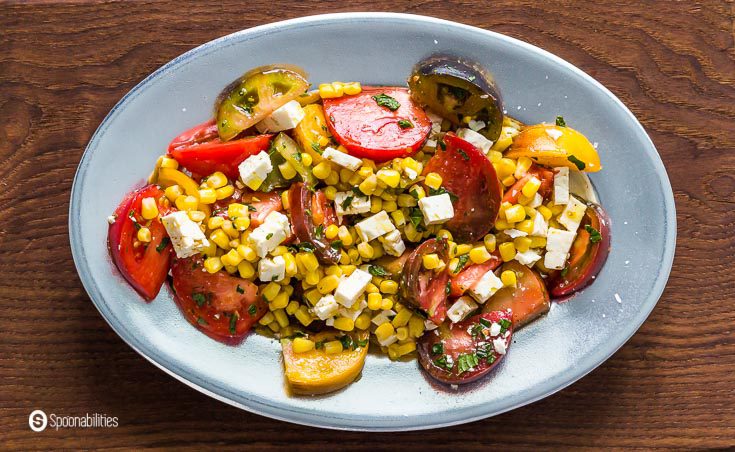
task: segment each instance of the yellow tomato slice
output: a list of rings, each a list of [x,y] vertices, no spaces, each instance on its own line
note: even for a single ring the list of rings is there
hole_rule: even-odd
[[[331,136],[327,128],[323,107],[317,104],[309,104],[303,108],[305,115],[304,119],[300,122],[294,130],[294,135],[304,151],[308,153],[312,156],[314,164],[322,161],[321,151],[327,146],[320,145],[320,141],[324,141],[323,138],[329,139]]]
[[[572,128],[558,126],[550,124],[540,124],[524,128],[514,139],[510,148],[504,156],[511,158],[527,157],[542,165],[552,167],[568,167],[575,171],[596,172],[602,169],[597,151],[585,136]]]
[[[188,195],[199,197],[199,191],[198,193],[199,186],[191,177],[180,171],[170,168],[160,168],[156,183],[164,188],[174,185],[179,185],[184,191]]]

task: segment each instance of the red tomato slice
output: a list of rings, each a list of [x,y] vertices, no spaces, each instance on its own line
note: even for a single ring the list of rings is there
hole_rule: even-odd
[[[408,156],[418,151],[426,140],[431,129],[431,122],[421,107],[414,103],[405,87],[364,87],[361,94],[323,100],[327,125],[335,139],[354,156],[368,158],[381,162],[395,158]],[[401,105],[393,111],[388,107],[379,105],[374,96],[388,95]],[[404,126],[399,125],[399,120]]]
[[[251,156],[263,151],[267,151],[270,144],[271,135],[262,135],[223,142],[219,138],[215,121],[209,121],[186,131],[177,137],[169,144],[168,153],[183,167],[197,175],[205,176],[221,170],[229,179],[235,179],[239,176],[238,165]]]
[[[481,151],[469,143],[450,132],[446,134],[435,155],[428,161],[423,173],[425,175],[431,172],[439,173],[443,180],[442,186],[453,195],[454,217],[443,225],[461,242],[472,242],[480,239],[492,229],[498,213],[502,194],[502,187],[492,164]]]
[[[513,327],[510,309],[480,314],[457,324],[443,325],[434,332],[428,332],[419,339],[417,346],[420,364],[430,375],[441,382],[449,384],[462,384],[474,381],[490,372],[506,354],[511,343]],[[500,329],[494,335],[490,332],[494,329]]]
[[[451,279],[450,297],[458,297],[462,295],[479,281],[481,277],[489,271],[495,270],[503,261],[495,255],[493,255],[491,259],[484,263],[480,264],[474,264],[467,267]]]
[[[552,192],[553,188],[553,181],[554,175],[553,171],[546,169],[535,164],[532,164],[527,173],[507,190],[502,198],[502,202],[509,202],[512,204],[517,204],[519,195],[520,195],[523,187],[533,176],[537,177],[541,182],[538,192],[544,199],[548,199]]]
[[[447,286],[449,279],[448,267],[438,273],[423,268],[423,255],[437,253],[444,262],[448,262],[448,246],[446,240],[432,238],[423,243],[410,254],[403,268],[400,281],[401,300],[424,311],[432,322],[438,325],[442,323],[446,317]]]
[[[501,289],[490,298],[483,307],[483,312],[488,312],[511,309],[514,329],[517,329],[549,311],[550,307],[550,299],[544,281],[536,271],[515,261],[511,261],[503,265],[502,271],[510,270],[515,272],[517,279],[516,287],[506,287]]]
[[[250,281],[221,271],[213,274],[208,273],[203,269],[201,256],[195,256],[187,259],[175,259],[172,268],[174,299],[188,321],[206,334],[214,339],[230,343],[235,343],[242,339],[257,321],[268,311],[267,304],[258,293],[258,286]]]
[[[308,242],[314,246],[314,252],[322,262],[330,264],[337,264],[341,255],[340,251],[332,247],[330,241],[326,239],[323,232],[317,234],[317,224],[323,224],[329,215],[326,197],[321,192],[313,193],[304,183],[293,184],[288,193],[293,230],[301,243]],[[321,223],[317,223],[317,212],[319,212]]]
[[[147,226],[151,233],[151,240],[148,244],[144,244],[134,247],[137,237],[137,230],[148,222],[141,217],[141,203],[144,198],[151,197],[158,199],[158,208],[161,215],[167,214],[171,209],[165,199],[163,191],[157,185],[148,185],[128,194],[114,212],[115,222],[110,225],[108,232],[108,245],[113,261],[125,279],[145,300],[150,301],[156,297],[165,279],[169,269],[172,252],[172,246],[168,243],[162,243],[167,237],[166,231],[159,219],[151,220]]]
[[[225,200],[217,201],[213,206],[213,214],[219,216],[226,216],[228,206],[234,202],[245,204],[251,206],[250,213],[250,228],[253,229],[263,223],[268,215],[274,211],[282,211],[283,207],[280,194],[276,192],[260,193],[243,193],[236,190],[232,197]]]

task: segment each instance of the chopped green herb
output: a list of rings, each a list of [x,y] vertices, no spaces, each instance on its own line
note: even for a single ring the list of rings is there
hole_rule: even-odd
[[[315,232],[314,234],[317,239],[319,239],[323,236],[324,226],[321,224],[315,228]]]
[[[192,293],[192,298],[196,303],[199,307],[201,307],[206,303],[207,299],[205,295],[201,293]]]
[[[273,233],[268,233],[266,236],[266,240],[268,240],[272,238],[273,237]]]
[[[312,142],[311,145],[312,150],[320,154],[323,152],[321,148],[318,143],[314,142]]]
[[[379,277],[383,277],[391,275],[390,274],[390,273],[382,267],[378,265],[369,265],[368,267],[368,271],[371,275]]]
[[[465,161],[469,161],[470,159],[469,155],[463,150],[461,149],[457,149],[458,153],[460,153]]]
[[[441,185],[438,189],[434,189],[430,187],[429,188],[429,195],[432,196],[444,194],[448,194],[452,202],[454,202],[458,200],[458,196],[449,191]]]
[[[563,267],[565,268],[561,271],[561,276],[564,277],[566,276],[569,270],[569,269],[568,265],[567,267]]]
[[[237,321],[239,316],[235,313],[230,316],[229,325],[229,330],[230,334],[235,334],[236,332],[236,327]]]
[[[197,319],[197,323],[202,325],[206,325],[209,323],[206,320],[201,317],[198,317]]]
[[[414,127],[412,122],[408,120],[402,119],[397,122],[400,128],[405,129],[412,128]]]
[[[244,293],[244,289],[238,284],[236,288],[236,291],[241,294],[242,294]]]
[[[419,199],[419,195],[417,191],[418,190],[412,190],[409,192],[412,197],[417,200]]]
[[[409,217],[414,227],[418,228],[420,225],[423,219],[423,215],[420,209],[416,208],[413,208],[409,213]]]
[[[590,238],[589,241],[594,244],[600,242],[602,239],[601,233],[590,225],[585,225],[585,227],[586,231],[590,234]]]
[[[309,216],[313,216],[313,214],[311,210],[312,209],[305,209],[305,213]]]
[[[446,355],[445,355],[433,361],[435,365],[436,365],[447,370],[451,370],[452,366],[448,362]]]
[[[451,281],[447,281],[445,288],[445,294],[449,295],[451,291]]]
[[[315,249],[314,245],[310,242],[301,242],[298,246],[298,250],[313,253]]]
[[[438,142],[438,146],[444,151],[446,151],[447,146],[443,139]]]
[[[586,164],[573,155],[569,155],[567,159],[575,165],[580,171],[585,169]]]
[[[495,359],[494,353],[493,355],[494,349],[491,342],[482,347],[479,347],[476,351],[476,356],[480,359],[486,360],[488,364],[492,364]]]
[[[342,201],[341,206],[343,210],[347,210],[351,204],[355,196],[349,195]]]
[[[443,343],[440,342],[435,344],[432,347],[432,353],[436,355],[443,354],[444,352],[444,350]]]
[[[248,211],[253,212],[257,211],[257,209],[253,206],[250,204],[246,204],[247,206]]]
[[[491,326],[491,322],[486,319],[481,317],[479,320],[479,322],[483,327],[490,328]]]
[[[342,241],[340,240],[334,240],[331,244],[330,246],[334,249],[336,250],[340,250],[342,247]]]
[[[161,241],[161,243],[156,247],[156,251],[159,253],[160,253],[170,244],[170,240],[168,237],[164,237]]]
[[[564,119],[563,116],[556,116],[556,126],[562,127],[566,127],[566,124]]]
[[[296,152],[292,154],[292,156],[297,162],[301,162],[302,160],[302,156],[300,152]]]
[[[324,343],[327,342],[323,340],[321,341],[317,341],[315,344],[315,348],[318,349],[322,349],[324,347]]]
[[[469,260],[469,254],[465,254],[458,257],[458,262],[454,271],[454,273],[458,273],[462,270]]]
[[[460,374],[468,371],[476,367],[479,363],[478,357],[473,353],[468,354],[463,354],[458,356],[457,361],[458,373]]]
[[[371,97],[376,101],[377,105],[385,107],[392,111],[394,111],[400,108],[400,103],[394,98],[383,93],[375,95]]]
[[[506,319],[502,319],[497,322],[500,324],[501,328],[501,333],[504,333],[512,324],[512,322],[510,320]]]
[[[254,316],[256,315],[258,310],[256,305],[254,304],[252,304],[248,309],[248,311],[249,315]]]
[[[358,347],[363,348],[367,346],[369,342],[368,339],[363,339],[365,340],[359,340],[356,342],[358,346]]]
[[[475,339],[482,333],[483,327],[483,326],[478,323],[479,324],[475,324],[470,327],[470,335],[471,335],[473,339]]]
[[[344,350],[346,350],[352,347],[353,347],[353,342],[352,338],[348,335],[345,335],[341,337],[340,336],[339,340],[341,343]]]

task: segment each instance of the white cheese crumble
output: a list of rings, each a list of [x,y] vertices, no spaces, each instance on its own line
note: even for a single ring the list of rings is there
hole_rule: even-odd
[[[184,258],[192,256],[199,253],[210,244],[198,224],[191,220],[186,211],[177,211],[160,218],[167,232],[178,258]]]
[[[290,235],[291,231],[289,221],[287,217],[279,212],[273,211],[265,219],[264,223],[253,230],[247,239],[254,245],[257,256],[261,258],[265,257],[267,253],[273,250],[285,240]]]
[[[355,229],[357,233],[364,242],[368,242],[375,239],[396,229],[395,225],[391,221],[386,211],[382,211],[356,224]]]
[[[469,290],[471,296],[480,303],[484,303],[500,289],[504,286],[502,280],[496,276],[492,270],[487,271]]]
[[[283,280],[285,277],[285,259],[281,256],[276,256],[272,258],[262,258],[258,263],[258,271],[259,279],[264,282],[279,281]]]
[[[487,154],[493,145],[493,141],[489,140],[479,133],[473,130],[466,128],[461,128],[457,130],[457,136],[461,138],[474,146],[479,149],[484,153]]]
[[[439,195],[429,196],[420,199],[418,202],[419,207],[423,215],[424,219],[426,225],[430,225],[443,223],[454,217],[454,212],[451,199],[448,193],[443,193]]]
[[[340,151],[331,147],[327,147],[323,152],[322,155],[324,158],[333,162],[338,165],[348,169],[352,171],[357,171],[362,164],[362,160],[346,153]]]
[[[271,113],[272,114],[256,124],[256,128],[260,133],[273,132],[278,132],[295,128],[305,116],[305,112],[297,100],[291,100]]]
[[[270,158],[267,152],[262,152],[249,157],[238,166],[240,177],[243,183],[252,190],[257,190],[261,185],[273,168]]]
[[[353,192],[336,192],[334,201],[335,209],[337,215],[351,215],[369,212],[371,207],[370,197],[362,195],[357,195]]]
[[[334,294],[335,300],[340,304],[348,308],[352,306],[355,302],[363,293],[372,279],[371,274],[360,269],[356,269],[346,278],[341,280]]]
[[[565,167],[559,167],[554,169],[555,171],[553,187],[554,201],[555,204],[560,205],[567,204],[569,199],[569,168]]]
[[[466,296],[461,296],[447,311],[447,316],[453,323],[457,323],[463,320],[472,312],[478,308],[478,306],[470,297]]]

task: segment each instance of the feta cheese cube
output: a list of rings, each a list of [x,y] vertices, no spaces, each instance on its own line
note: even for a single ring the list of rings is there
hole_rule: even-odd
[[[440,133],[443,120],[443,118],[431,111],[427,110],[426,113],[432,124],[430,136],[434,136]],[[433,144],[436,146],[436,143]]]
[[[451,199],[448,193],[444,193],[439,195],[429,196],[423,198],[418,201],[419,207],[424,217],[424,221],[426,225],[430,225],[443,223],[454,217],[454,211]]]
[[[292,100],[277,109],[269,116],[256,124],[256,128],[260,133],[273,132],[278,132],[295,128],[305,116],[305,112],[297,100]]]
[[[497,336],[500,334],[501,330],[502,329],[500,324],[496,322],[491,323],[490,331],[489,329],[490,336]]]
[[[438,328],[438,325],[437,325],[433,322],[432,321],[427,319],[427,320],[424,321],[425,330],[428,331],[434,330]]]
[[[346,278],[342,279],[334,293],[334,296],[337,302],[348,308],[352,306],[355,302],[364,292],[367,286],[371,281],[372,277],[369,273],[357,268]]]
[[[515,260],[524,265],[531,267],[541,258],[541,254],[532,250],[528,250],[524,252],[516,252]]]
[[[387,322],[391,322],[390,317],[395,316],[396,312],[392,310],[382,310],[378,315],[373,316],[372,321],[377,327]]]
[[[356,224],[355,229],[357,233],[364,242],[368,242],[375,239],[396,229],[395,225],[391,221],[386,211],[382,211]]]
[[[507,348],[507,344],[505,339],[501,337],[496,337],[498,338],[493,339],[493,347],[498,354],[502,355],[506,354]]]
[[[516,229],[507,229],[503,231],[503,232],[511,238],[514,239],[520,237],[524,237],[528,235],[527,233]]]
[[[555,204],[560,205],[567,204],[569,200],[569,168],[565,167],[554,168],[555,171],[553,187],[554,201]]]
[[[540,213],[536,212],[534,218],[533,229],[530,235],[538,237],[546,237],[548,232],[548,223]]]
[[[279,281],[283,280],[285,277],[285,259],[281,256],[276,256],[272,258],[263,258],[258,263],[258,271],[259,279],[264,282]]]
[[[386,347],[396,342],[398,337],[394,334],[390,336],[381,341],[382,340],[377,341],[379,342],[381,346],[386,346]]]
[[[352,171],[356,171],[360,168],[362,164],[362,160],[346,153],[340,151],[331,147],[327,147],[322,153],[322,157]]]
[[[559,216],[557,221],[570,231],[576,232],[580,224],[584,217],[587,208],[586,204],[580,201],[575,196],[570,196],[565,209]]]
[[[473,131],[478,132],[482,129],[486,127],[486,123],[484,121],[471,119],[468,123],[468,127]]]
[[[418,173],[416,170],[407,167],[403,169],[404,173],[409,180],[414,180],[418,177]]]
[[[500,278],[497,277],[491,269],[483,275],[469,290],[470,294],[476,300],[480,303],[484,303],[500,289],[504,286]]]
[[[394,230],[380,238],[379,239],[383,246],[383,248],[386,254],[398,257],[402,255],[405,252],[406,248],[404,241],[402,240],[400,232],[398,230]]]
[[[534,197],[528,205],[530,207],[535,209],[543,204],[543,197],[537,192],[534,196]]]
[[[248,239],[254,246],[257,255],[261,258],[265,257],[267,253],[273,250],[287,238],[291,233],[289,221],[287,217],[279,212],[273,211],[265,219],[264,223],[259,226],[252,231]]]
[[[320,299],[312,309],[313,313],[321,320],[325,320],[335,315],[339,309],[339,306],[336,301],[333,295],[325,295]]]
[[[576,235],[576,233],[574,232],[553,228],[548,228],[546,250],[554,253],[554,251],[562,253],[566,255],[569,251]]]
[[[268,153],[264,151],[249,157],[238,166],[240,177],[243,183],[252,190],[257,190],[261,185],[268,175],[273,169],[273,167]]]
[[[479,133],[470,129],[466,128],[461,128],[457,130],[457,136],[458,136],[471,144],[482,151],[483,153],[487,154],[493,145],[493,141],[489,140]]]
[[[350,215],[369,212],[371,207],[370,197],[362,195],[357,195],[353,192],[336,192],[334,203],[337,215]]]
[[[472,312],[476,310],[478,306],[470,297],[466,296],[461,296],[447,311],[447,316],[453,323],[457,323],[463,320]]]
[[[563,253],[558,251],[547,251],[544,257],[544,266],[549,269],[553,269],[560,270],[564,268],[566,263],[567,253]]]
[[[186,211],[177,211],[160,218],[167,232],[178,258],[184,258],[192,256],[199,253],[210,244],[197,223],[191,220]]]

